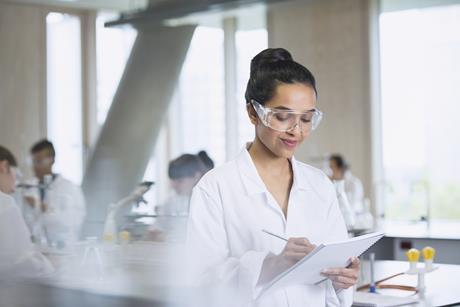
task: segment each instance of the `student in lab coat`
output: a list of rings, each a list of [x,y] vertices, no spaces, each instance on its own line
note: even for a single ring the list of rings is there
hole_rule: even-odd
[[[363,186],[359,178],[353,175],[349,168],[348,164],[342,156],[338,154],[330,155],[329,162],[329,166],[332,172],[331,176],[331,180],[339,182],[339,181],[343,182],[345,193],[355,215],[364,212],[364,199]]]
[[[190,198],[193,188],[202,176],[207,172],[214,167],[214,162],[208,155],[206,151],[201,151],[197,154],[183,154],[170,162],[168,168],[168,175],[173,193],[163,204],[155,208],[158,215],[156,222],[150,228],[146,239],[157,241],[177,241],[182,242],[185,240],[187,217],[188,219]]]
[[[14,200],[9,194],[14,192],[16,181],[16,160],[9,150],[0,145],[0,280],[9,280],[18,278],[37,277],[43,276],[53,271],[52,267],[48,260],[40,253],[34,249],[33,245],[30,238],[30,233],[24,221],[20,211]]]
[[[170,180],[170,185],[174,193],[166,203],[156,208],[158,214],[164,215],[175,216],[179,215],[184,216],[188,215],[189,209],[189,201],[193,188],[202,176],[215,166],[212,160],[205,151],[201,151],[197,154],[183,154],[170,162],[168,169],[168,176]]]
[[[187,242],[190,277],[203,286],[222,286],[228,295],[214,301],[206,291],[210,306],[295,306],[348,306],[352,304],[352,286],[356,283],[359,271],[359,259],[353,258],[350,268],[331,268],[323,271],[328,280],[317,285],[300,284],[284,288],[255,300],[259,287],[265,284],[278,274],[293,265],[310,252],[320,243],[347,239],[347,233],[343,218],[338,207],[336,193],[331,182],[323,172],[296,160],[293,156],[299,145],[309,136],[319,123],[322,114],[316,107],[316,90],[315,79],[308,69],[293,60],[289,52],[281,48],[264,50],[253,59],[245,97],[250,121],[255,127],[255,139],[245,147],[235,159],[207,173],[194,188],[191,200]],[[287,238],[287,242],[262,232],[263,229]]]
[[[55,150],[53,144],[47,140],[41,140],[34,145],[31,149],[31,153],[33,168],[36,178],[33,183],[41,185],[39,188],[32,188],[26,193],[25,200],[26,205],[25,212],[26,219],[34,236],[38,236],[45,237],[48,242],[53,244],[62,245],[71,244],[78,240],[86,211],[84,197],[81,188],[71,182],[60,175],[52,171],[55,160]],[[44,186],[49,185],[46,189]]]

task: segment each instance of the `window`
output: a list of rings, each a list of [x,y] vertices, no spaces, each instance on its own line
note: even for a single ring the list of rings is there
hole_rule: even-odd
[[[268,44],[268,35],[266,29],[255,29],[253,30],[240,30],[236,32],[237,66],[237,83],[238,95],[237,93],[238,101],[238,122],[237,124],[239,128],[238,133],[238,142],[242,148],[246,142],[254,140],[254,127],[250,122],[247,114],[245,98],[245,92],[250,72],[250,63],[253,57],[263,50],[267,48]]]
[[[182,140],[179,148],[175,152],[196,154],[199,150],[206,150],[215,163],[219,164],[225,162],[225,126],[224,83],[223,42],[223,30],[219,28],[205,27],[197,27],[191,42],[180,76],[175,102],[176,106],[172,106],[172,110],[178,110],[171,113],[171,124],[179,126],[174,136]]]
[[[132,48],[138,32],[133,28],[128,26],[108,28],[104,27],[104,22],[117,19],[117,14],[111,13],[101,13],[97,15],[96,26],[97,70],[97,121],[99,126],[102,126],[106,118],[123,73]]]
[[[75,183],[80,184],[82,179],[83,167],[82,117],[82,93],[81,52],[81,28],[79,16],[52,12],[47,15],[46,21],[47,49],[47,128],[48,137],[54,144],[57,153],[55,166],[54,170]]]
[[[460,5],[452,5],[383,13],[380,18],[380,44],[381,66],[383,156],[384,175],[387,184],[384,195],[385,212],[386,218],[395,219],[423,220],[430,217],[434,219],[460,219],[460,130],[457,124],[457,118],[460,113],[460,44]]]
[[[150,214],[154,214],[155,207],[160,204],[169,196],[170,196],[168,172],[169,160],[167,156],[167,148],[166,135],[167,121],[165,121],[160,131],[151,157],[144,174],[143,181],[152,181],[155,183],[151,188],[144,196],[144,198],[148,203],[140,206],[137,210],[132,210],[141,213]]]
[[[225,108],[224,49],[224,29],[215,26],[199,26],[195,31],[185,60],[182,68],[175,94],[172,100],[165,125],[156,145],[152,159],[146,172],[144,178],[156,178],[158,183],[155,187],[156,203],[160,202],[166,198],[170,193],[169,181],[167,175],[167,168],[169,161],[184,153],[196,154],[201,150],[206,150],[217,166],[227,160],[226,151],[228,144],[225,136],[226,128]],[[234,136],[240,146],[254,138],[254,129],[247,118],[244,94],[249,73],[249,63],[253,56],[267,47],[267,32],[264,26],[255,25],[253,17],[251,26],[235,31],[237,82],[237,101],[231,102],[237,110],[238,116],[237,121],[232,125],[238,125],[238,135]]]

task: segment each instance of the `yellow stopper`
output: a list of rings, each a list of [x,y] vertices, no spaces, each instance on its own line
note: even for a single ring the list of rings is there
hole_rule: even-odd
[[[129,241],[130,239],[130,232],[126,231],[122,231],[119,233],[119,237],[121,241]]]
[[[429,246],[422,248],[422,253],[425,260],[433,260],[435,256],[436,252],[437,251],[433,248]]]
[[[105,234],[103,238],[104,240],[104,241],[108,242],[112,242],[113,240],[113,235],[111,234]]]
[[[408,257],[409,262],[418,262],[420,255],[420,254],[419,250],[413,248],[409,250],[406,253],[407,259]]]

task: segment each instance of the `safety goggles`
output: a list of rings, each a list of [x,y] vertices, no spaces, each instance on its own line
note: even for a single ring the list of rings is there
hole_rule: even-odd
[[[28,161],[27,161],[29,165],[34,166],[40,167],[47,166],[53,163],[53,158],[36,159],[30,158],[29,157]]]
[[[293,131],[297,126],[302,133],[307,133],[317,128],[322,118],[323,114],[321,111],[315,108],[306,112],[300,112],[292,110],[282,110],[265,107],[255,100],[251,99],[251,103],[259,118],[265,126],[277,131],[282,132]]]

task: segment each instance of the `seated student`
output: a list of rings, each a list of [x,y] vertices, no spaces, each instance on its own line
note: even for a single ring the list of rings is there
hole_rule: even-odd
[[[336,186],[338,193],[344,193],[349,204],[350,213],[353,217],[353,228],[371,228],[373,224],[373,218],[370,212],[369,204],[364,201],[364,194],[362,182],[358,177],[354,176],[350,170],[350,166],[349,165],[342,155],[334,154],[329,157],[329,167],[331,172],[330,177]]]
[[[30,152],[32,158],[33,168],[36,178],[34,183],[43,185],[37,189],[30,189],[24,200],[28,205],[25,209],[26,221],[34,236],[44,236],[49,241],[48,244],[53,243],[60,245],[70,244],[78,240],[86,211],[84,197],[81,188],[60,175],[53,172],[53,168],[56,154],[53,144],[47,140],[42,140],[33,145]],[[48,188],[43,187],[44,184],[49,184]]]
[[[189,154],[184,154],[173,160],[169,163],[168,174],[170,180],[170,184],[174,194],[169,198],[163,204],[156,207],[156,212],[159,216],[157,220],[150,230],[149,237],[155,240],[166,240],[183,241],[185,238],[186,222],[189,211],[189,206],[190,198],[193,188],[202,176],[207,172],[214,167],[214,163],[205,151],[200,151],[197,155]]]
[[[9,194],[14,192],[16,181],[16,169],[17,164],[15,159],[11,152],[0,145],[0,247],[0,280],[16,278],[39,277],[51,273],[53,269],[50,263],[42,254],[35,250],[30,238],[30,233],[24,221],[20,211],[16,205],[14,200]]]
[[[331,177],[332,181],[344,181],[345,192],[350,203],[355,212],[359,212],[363,211],[363,205],[364,197],[363,186],[360,179],[353,175],[348,164],[345,160],[342,155],[336,154],[330,156],[329,161],[329,166],[332,172]]]

